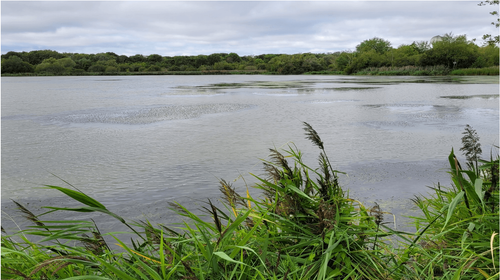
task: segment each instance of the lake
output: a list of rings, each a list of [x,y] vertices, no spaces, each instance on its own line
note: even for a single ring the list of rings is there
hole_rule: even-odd
[[[221,75],[217,76],[95,76],[73,77],[2,77],[2,135],[2,204],[8,206],[10,199],[51,203],[61,195],[56,191],[39,188],[45,184],[67,186],[61,178],[113,209],[128,209],[134,206],[138,214],[154,216],[156,211],[166,208],[165,201],[196,202],[219,197],[218,178],[234,182],[234,186],[244,194],[245,186],[256,181],[249,173],[263,174],[261,159],[266,159],[270,148],[285,148],[292,143],[303,152],[306,163],[316,167],[319,150],[305,139],[302,122],[308,122],[319,133],[334,168],[347,173],[339,178],[351,196],[369,205],[377,200],[387,211],[402,213],[411,205],[409,198],[427,191],[426,187],[439,183],[448,186],[447,157],[453,147],[465,166],[460,150],[462,133],[467,123],[476,129],[481,140],[484,157],[488,157],[499,141],[499,90],[498,77],[410,77]]]

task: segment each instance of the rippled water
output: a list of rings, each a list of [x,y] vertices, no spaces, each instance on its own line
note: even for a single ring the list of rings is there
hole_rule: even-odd
[[[262,174],[260,159],[267,158],[269,148],[284,147],[292,141],[302,151],[307,162],[314,166],[318,152],[303,136],[302,121],[310,123],[322,137],[333,164],[350,176],[341,178],[351,193],[364,199],[409,198],[415,194],[425,192],[425,187],[446,179],[446,159],[452,147],[458,151],[464,125],[469,124],[478,131],[486,157],[493,144],[498,145],[499,125],[498,77],[459,78],[306,76],[122,76],[118,77],[2,77],[2,200],[30,198],[41,199],[60,195],[55,191],[37,188],[44,184],[65,185],[54,174],[109,205],[138,205],[161,199],[178,200],[218,196],[218,177],[231,181],[242,175],[234,184],[239,188],[254,181],[249,173]]]

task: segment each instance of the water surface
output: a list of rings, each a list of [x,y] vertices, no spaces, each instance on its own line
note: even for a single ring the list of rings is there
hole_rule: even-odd
[[[450,183],[446,171],[448,155],[452,147],[459,154],[461,134],[466,124],[471,125],[480,135],[485,157],[489,155],[492,145],[498,145],[499,126],[498,77],[361,77],[327,76],[128,76],[106,77],[2,77],[2,203],[12,199],[46,199],[59,196],[57,191],[38,188],[44,184],[65,185],[56,175],[109,206],[124,208],[128,205],[150,207],[155,201],[200,199],[218,197],[218,178],[235,181],[234,185],[241,190],[255,181],[249,173],[263,174],[260,160],[267,157],[269,148],[281,148],[293,143],[303,152],[306,162],[315,167],[319,151],[304,138],[302,122],[308,122],[319,132],[334,167],[349,174],[340,179],[352,195],[363,201],[393,201],[386,206],[405,210],[414,194],[426,193],[426,187],[439,182]]]

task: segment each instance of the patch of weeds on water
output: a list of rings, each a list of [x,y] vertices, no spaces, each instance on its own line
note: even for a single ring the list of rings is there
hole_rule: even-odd
[[[486,95],[469,95],[451,96],[440,96],[440,98],[453,99],[466,99],[479,98],[486,99],[495,98],[499,98],[499,95],[495,94],[488,94]]]

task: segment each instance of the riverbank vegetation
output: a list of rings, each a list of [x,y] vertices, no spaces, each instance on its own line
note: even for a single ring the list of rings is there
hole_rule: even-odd
[[[431,43],[424,41],[393,47],[390,42],[377,37],[361,42],[354,50],[331,53],[271,54],[240,56],[235,53],[215,53],[208,55],[186,56],[164,56],[153,54],[146,56],[139,54],[131,56],[119,55],[112,52],[94,54],[72,53],[61,53],[51,50],[39,50],[27,52],[19,52],[11,51],[1,56],[1,75],[8,76],[87,75],[181,75],[250,74],[349,74],[372,75],[453,75],[498,75],[499,49],[496,43],[492,42],[482,46],[478,46],[464,35],[455,36],[450,33],[439,37]],[[491,70],[468,70],[470,68]]]
[[[196,215],[181,204],[173,203],[169,206],[186,220],[180,225],[153,225],[146,220],[131,222],[110,211],[102,204],[75,188],[48,186],[79,202],[81,207],[71,208],[45,207],[52,211],[99,212],[119,221],[130,230],[126,233],[105,233],[91,220],[51,221],[33,213],[25,206],[17,203],[19,209],[27,219],[33,222],[33,226],[14,232],[6,232],[2,226],[1,276],[5,279],[263,279],[499,279],[499,204],[498,157],[482,160],[479,156],[482,151],[476,131],[467,125],[462,139],[467,168],[462,168],[452,148],[449,158],[452,185],[447,187],[438,185],[431,188],[431,194],[416,197],[412,200],[422,213],[413,219],[416,232],[401,232],[394,229],[393,216],[376,204],[370,207],[353,198],[339,185],[338,176],[341,172],[333,168],[320,136],[309,124],[304,123],[305,136],[318,148],[319,154],[316,169],[303,162],[301,151],[291,143],[285,150],[270,149],[270,160],[263,161],[266,177],[254,176],[257,182],[254,187],[261,190],[261,197],[252,197],[248,191],[241,194],[227,181],[219,180],[223,207],[208,200],[203,208],[207,216]]]

